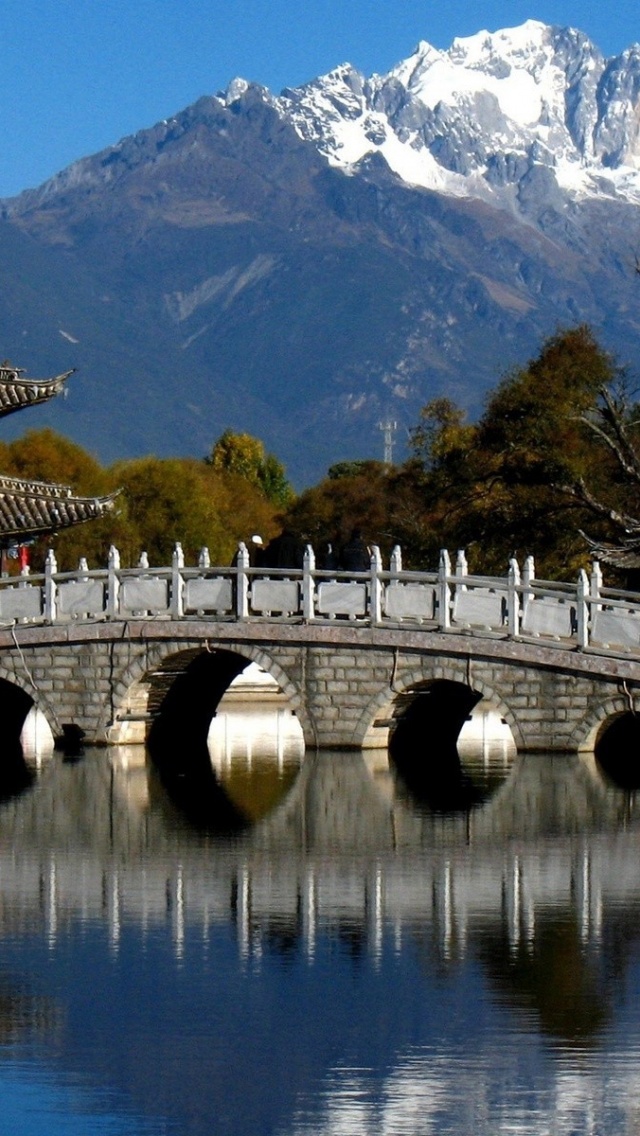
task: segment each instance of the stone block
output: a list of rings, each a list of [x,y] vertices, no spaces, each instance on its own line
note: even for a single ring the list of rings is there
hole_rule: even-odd
[[[349,688],[349,684],[345,681],[341,681],[333,680],[328,683],[327,686],[328,691],[331,695],[344,694],[348,692]]]

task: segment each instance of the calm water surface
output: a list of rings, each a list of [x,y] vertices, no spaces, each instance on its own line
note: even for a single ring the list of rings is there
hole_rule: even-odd
[[[307,755],[282,731],[271,745],[260,745],[260,723],[251,722],[243,735],[227,731],[212,740],[212,778],[182,778],[180,794],[170,794],[138,748],[91,752],[73,762],[56,755],[40,769],[31,786],[0,805],[0,1133],[214,1136],[346,1136],[350,1134],[530,1134],[626,1136],[640,1131],[640,829],[633,796],[608,784],[593,761],[532,756],[514,761],[504,748],[468,750],[465,771],[478,790],[474,806],[446,814],[393,775],[382,753]]]

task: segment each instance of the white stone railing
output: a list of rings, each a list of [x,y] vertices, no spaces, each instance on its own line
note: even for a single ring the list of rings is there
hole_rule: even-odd
[[[532,556],[526,560],[522,573],[513,559],[506,577],[469,575],[464,552],[459,552],[453,569],[447,551],[441,553],[438,572],[403,571],[400,548],[394,549],[388,570],[383,568],[379,549],[374,546],[369,572],[318,571],[312,547],[307,545],[303,570],[251,568],[246,547],[241,543],[234,567],[211,566],[207,549],[202,549],[197,567],[185,566],[181,546],[177,544],[170,567],[151,568],[144,552],[136,568],[122,569],[118,550],[112,547],[107,568],[90,570],[84,558],[75,572],[59,573],[53,552],[48,553],[44,574],[0,579],[0,624],[56,624],[82,620],[171,619],[261,620],[307,622],[342,620],[364,626],[417,627],[449,633],[472,632],[500,638],[522,639],[615,653],[640,653],[640,595],[603,587],[599,565],[594,563],[590,578],[581,570],[575,584],[536,580]]]

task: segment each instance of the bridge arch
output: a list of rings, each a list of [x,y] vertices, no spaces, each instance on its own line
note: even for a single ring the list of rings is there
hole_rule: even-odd
[[[241,663],[234,675],[227,671],[228,681],[220,691],[217,701],[221,698],[233,678],[252,662],[257,664],[275,680],[300,722],[306,745],[314,744],[314,730],[300,689],[278,657],[277,648],[270,652],[263,647],[245,643],[215,644],[199,640],[195,644],[182,641],[161,642],[149,645],[146,650],[129,659],[112,681],[112,705],[102,727],[109,742],[115,744],[131,741],[142,742],[147,741],[150,722],[168,688],[167,680],[185,672],[195,659],[209,655],[236,656]],[[217,702],[212,704],[211,717],[215,711]]]
[[[46,728],[52,738],[62,736],[62,727],[45,694],[38,689],[37,682],[25,671],[24,676],[0,663],[0,721],[2,725],[4,743],[19,740],[26,721],[31,712],[36,711],[46,720]]]
[[[599,740],[615,719],[628,712],[635,713],[635,707],[628,695],[621,692],[615,695],[598,702],[598,704],[587,711],[582,721],[575,728],[571,739],[572,745],[576,752],[585,753],[594,753]]]
[[[487,679],[486,668],[482,674],[471,673],[465,660],[443,660],[426,657],[416,662],[396,679],[392,677],[389,685],[372,697],[362,714],[354,730],[354,745],[367,749],[385,745],[388,740],[388,727],[377,726],[375,722],[387,722],[396,716],[399,703],[403,697],[420,687],[425,689],[436,681],[445,681],[461,685],[480,694],[481,700],[497,712],[510,728],[517,749],[524,743],[521,729],[513,710],[499,692],[494,682]]]

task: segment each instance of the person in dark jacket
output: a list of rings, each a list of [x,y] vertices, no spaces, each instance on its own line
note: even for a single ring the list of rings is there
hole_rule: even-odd
[[[348,542],[343,546],[341,554],[341,568],[346,571],[360,572],[369,571],[371,564],[371,552],[364,540],[360,528],[354,528]]]
[[[269,542],[264,552],[263,565],[268,568],[280,568],[303,569],[304,547],[302,541],[289,529],[284,529],[282,533]]]
[[[335,570],[339,570],[340,566],[339,558],[333,544],[328,542],[318,556],[317,567],[321,570],[326,571]]]

